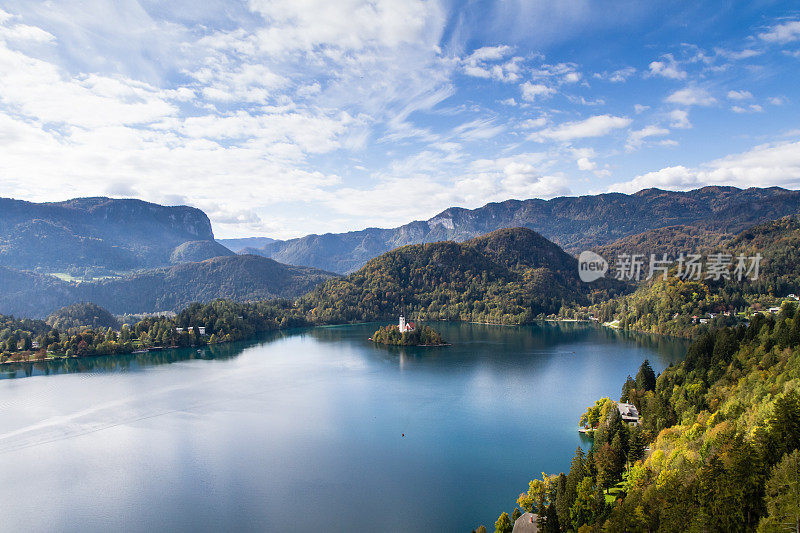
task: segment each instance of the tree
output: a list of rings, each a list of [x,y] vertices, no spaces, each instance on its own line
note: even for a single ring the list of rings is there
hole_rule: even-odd
[[[789,532],[800,533],[800,450],[796,450],[788,454],[772,469],[770,477],[766,484],[765,491],[765,499],[768,515],[761,520],[758,529],[759,533],[791,531]]]
[[[636,389],[636,383],[634,379],[628,374],[626,381],[623,386],[620,398],[620,402],[630,403],[631,392]]]
[[[587,476],[578,484],[576,500],[570,510],[570,514],[572,525],[575,530],[579,529],[582,525],[592,523],[602,508],[600,504],[602,497],[595,488],[593,479]]]
[[[600,488],[606,491],[617,481],[619,473],[619,466],[620,460],[618,455],[610,443],[605,443],[594,454],[597,471],[597,482]]]
[[[520,509],[515,507],[514,511],[512,512],[511,517],[512,522],[516,522],[517,518],[519,518],[521,515],[522,514],[520,510],[518,510]]]
[[[559,522],[562,525],[562,529],[565,529],[569,523],[569,510],[574,500],[574,496],[570,496],[567,491],[567,477],[563,472],[559,476],[557,483],[556,496],[556,510]]]
[[[773,414],[770,424],[769,438],[770,444],[770,464],[776,463],[783,455],[791,452],[796,449],[800,448],[800,395],[794,391],[790,391],[776,400],[773,410]]]
[[[495,533],[512,533],[513,529],[513,524],[507,512],[502,512],[501,514],[495,523]]]
[[[643,458],[647,443],[640,426],[636,425],[631,428],[629,433],[628,456],[628,460],[632,463]]]
[[[641,365],[636,375],[635,382],[637,391],[643,392],[646,391],[654,391],[656,386],[656,376],[648,360],[646,358]]]

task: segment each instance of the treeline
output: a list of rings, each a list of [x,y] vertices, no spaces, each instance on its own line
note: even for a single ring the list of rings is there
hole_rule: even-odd
[[[440,333],[428,326],[424,325],[417,326],[414,330],[401,333],[397,325],[387,325],[377,330],[372,337],[373,342],[390,345],[402,345],[406,346],[411,345],[433,346],[446,344]]]
[[[618,408],[604,399],[587,411],[585,422],[593,416],[600,418],[592,447],[586,455],[578,448],[568,473],[532,481],[528,491],[520,496],[518,503],[523,509],[540,514],[542,532],[582,531],[632,532],[717,531],[797,531],[800,520],[800,313],[795,305],[786,305],[778,316],[756,316],[749,325],[706,332],[691,345],[683,362],[668,368],[652,381],[644,368],[624,384],[621,399],[636,405],[642,419],[638,429],[620,423]],[[648,443],[650,452],[642,453]]]
[[[82,357],[86,356],[130,353],[140,350],[171,347],[198,346],[246,339],[263,332],[309,324],[290,301],[278,300],[243,304],[224,300],[217,300],[207,304],[192,304],[174,317],[148,317],[132,325],[124,325],[120,329],[89,327],[71,327],[67,329],[52,327],[45,322],[36,320],[19,320],[12,317],[0,316],[0,362],[11,361],[41,360],[51,357]],[[204,328],[204,334],[200,334],[200,327]]]

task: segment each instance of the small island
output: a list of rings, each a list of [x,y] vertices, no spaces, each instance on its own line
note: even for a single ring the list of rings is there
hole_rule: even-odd
[[[401,314],[398,325],[389,325],[379,328],[370,339],[376,343],[388,345],[409,346],[448,346],[449,344],[443,340],[441,334],[432,328],[424,325],[417,326],[412,322],[406,322],[404,317]]]

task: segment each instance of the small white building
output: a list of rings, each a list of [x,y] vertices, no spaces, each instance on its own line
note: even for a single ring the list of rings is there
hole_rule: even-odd
[[[628,403],[618,402],[617,405],[620,414],[623,421],[634,425],[638,425],[639,421],[639,414],[637,409],[635,405]]]
[[[776,314],[780,312],[781,308],[779,307],[771,307],[767,310],[772,314]]]
[[[206,335],[206,328],[201,326],[198,326],[198,333],[202,336]]]
[[[185,328],[177,327],[176,326],[175,330],[177,334],[183,333],[184,329]]]
[[[414,322],[409,322],[407,323],[404,316],[400,314],[398,326],[400,333],[410,332],[414,330]]]

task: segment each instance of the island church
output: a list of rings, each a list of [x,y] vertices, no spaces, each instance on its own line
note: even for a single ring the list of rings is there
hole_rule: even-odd
[[[400,315],[399,320],[398,326],[400,333],[412,332],[415,328],[414,322],[406,322],[404,315]]]

